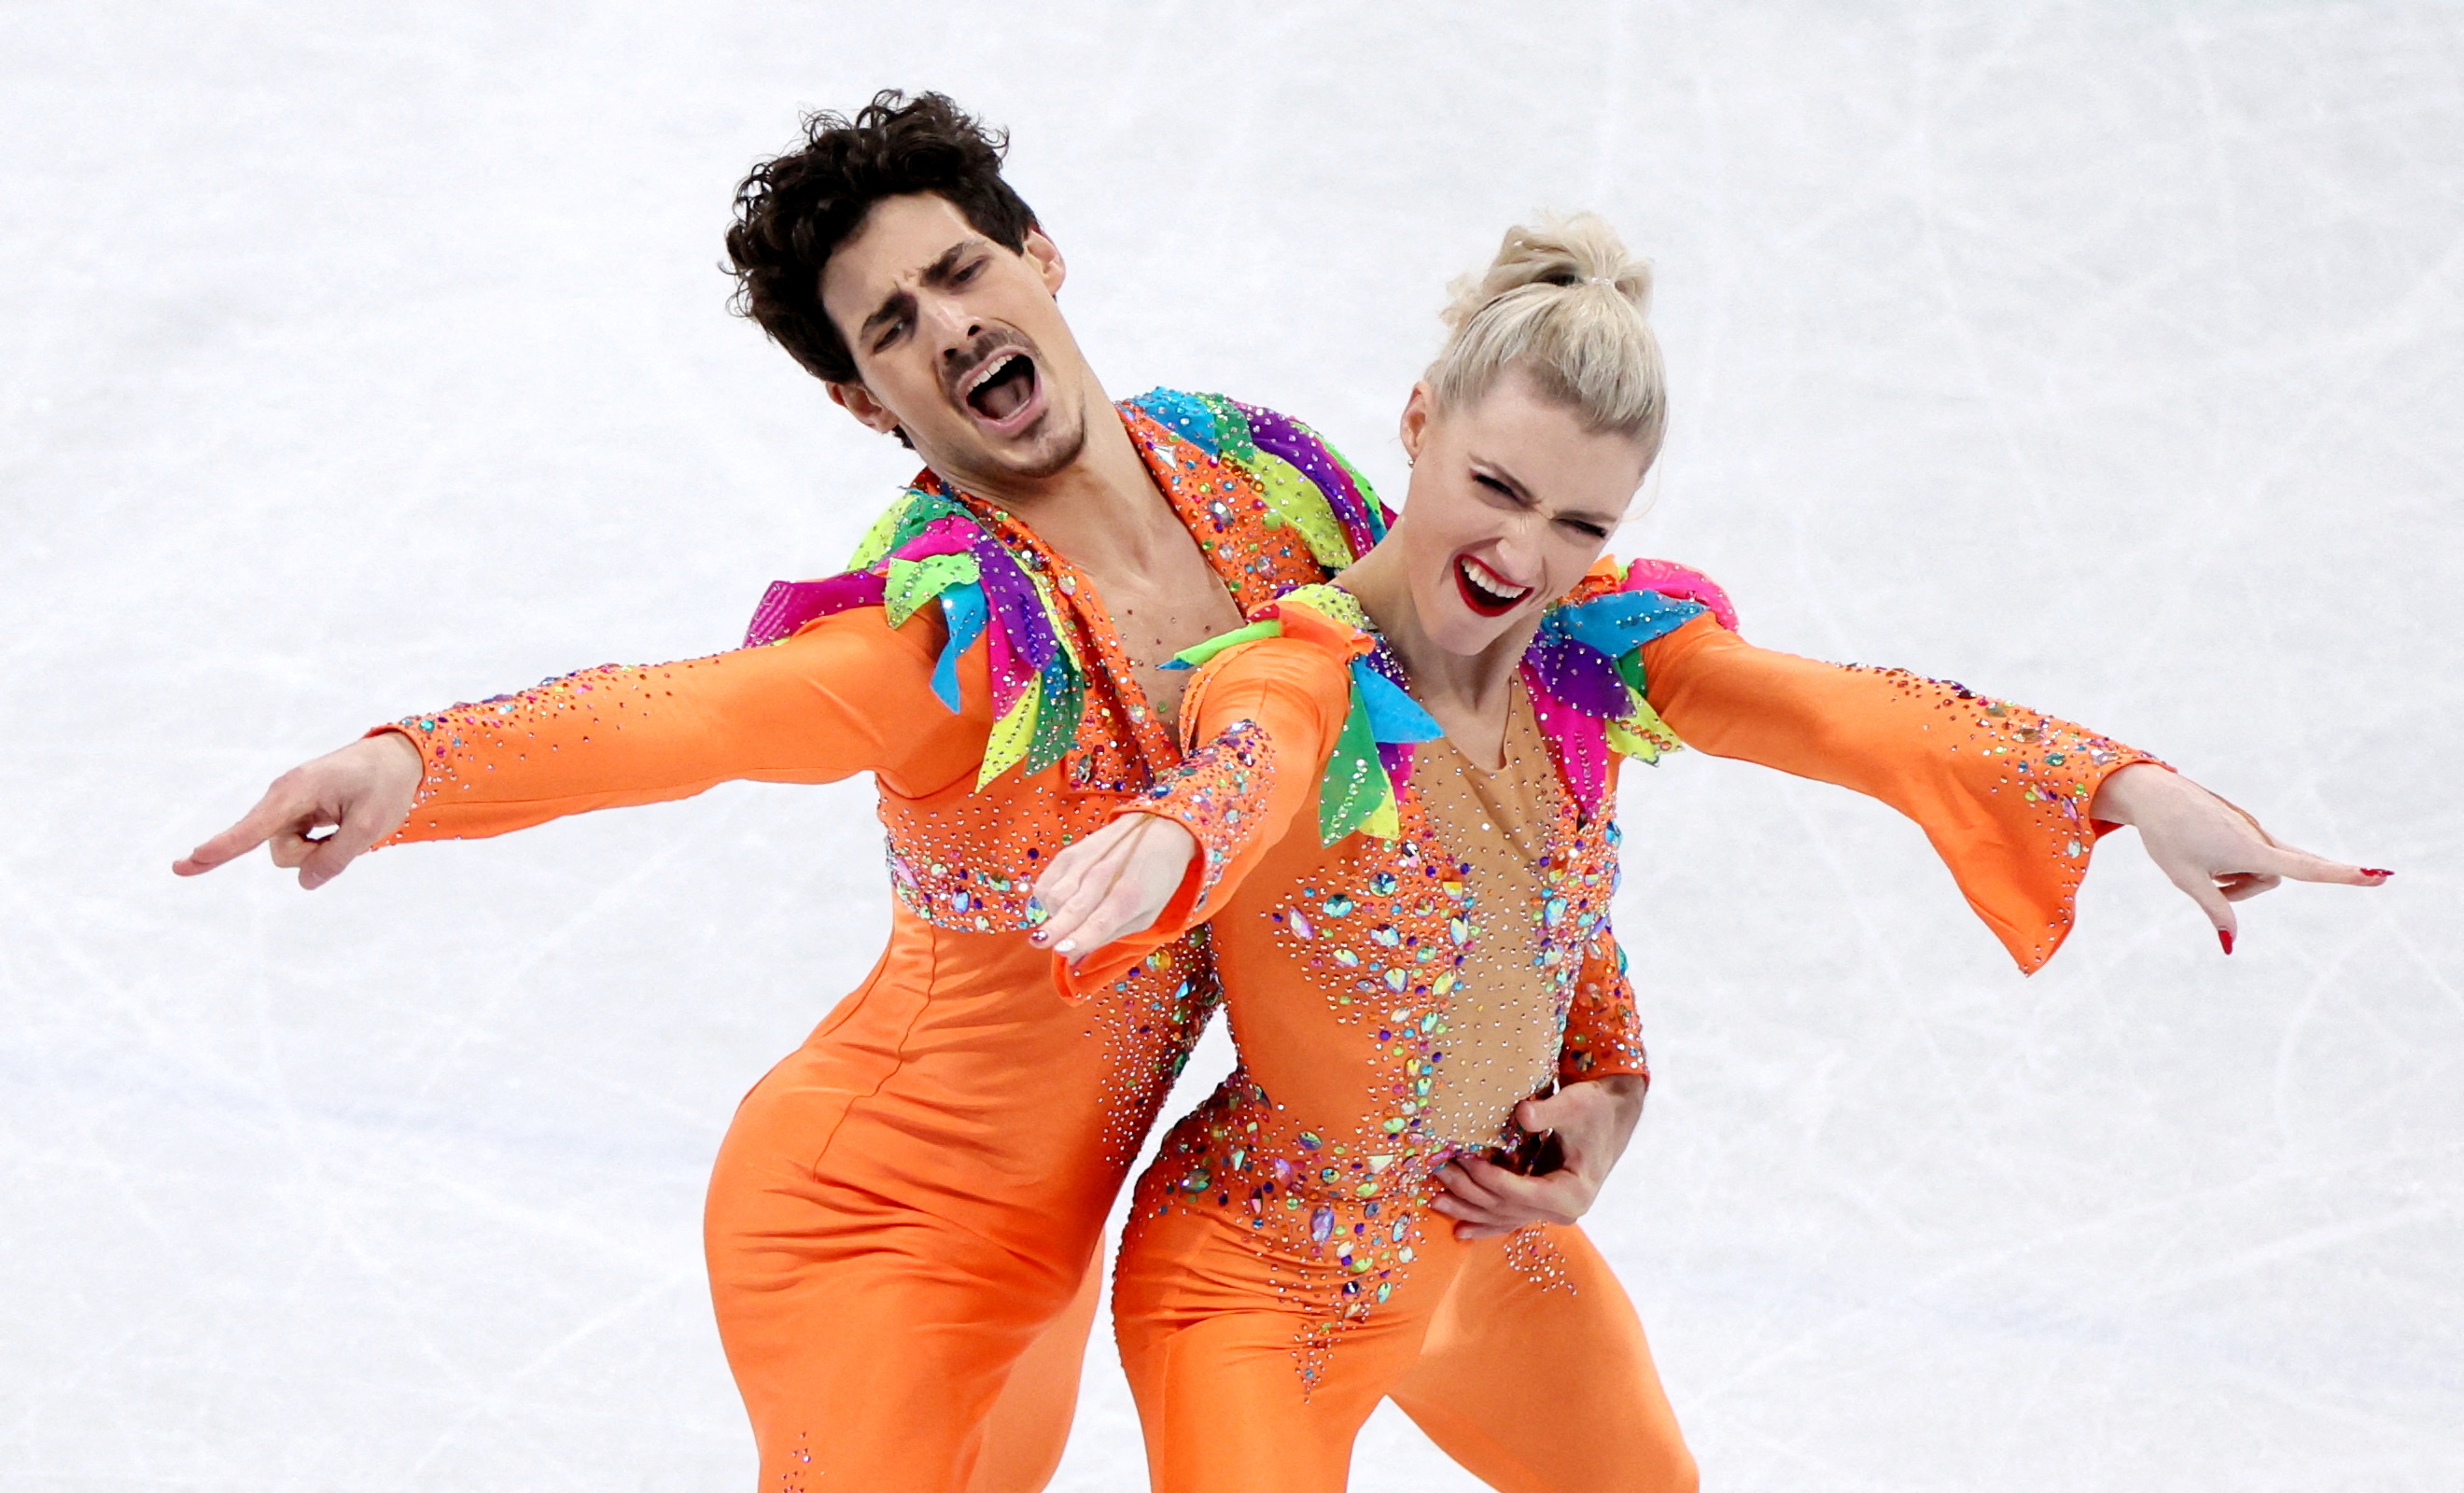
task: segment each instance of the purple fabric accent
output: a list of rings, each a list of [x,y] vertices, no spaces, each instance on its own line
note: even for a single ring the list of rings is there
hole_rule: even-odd
[[[1586,819],[1596,814],[1605,795],[1609,757],[1604,721],[1574,707],[1553,693],[1528,657],[1522,672],[1543,735],[1552,748],[1563,781]]]
[[[1278,412],[1234,402],[1250,425],[1252,444],[1289,463],[1319,487],[1350,538],[1355,558],[1366,553],[1376,540],[1368,523],[1365,501],[1348,475],[1319,443],[1293,421]]]
[[[891,552],[895,558],[915,560],[938,555],[957,553],[968,550],[974,538],[981,532],[975,524],[960,516],[945,514],[930,522],[922,531]]]
[[[887,579],[878,571],[847,572],[822,580],[802,582],[775,582],[768,587],[748,627],[744,647],[758,647],[782,639],[812,620],[859,607],[883,604]]]
[[[1413,768],[1415,746],[1408,742],[1379,742],[1376,747],[1381,762],[1398,798],[1407,790]]]
[[[1527,656],[1527,665],[1558,699],[1592,716],[1605,718],[1622,718],[1631,709],[1630,692],[1611,661],[1597,650],[1561,636],[1536,646]]]
[[[1639,558],[1631,562],[1622,589],[1630,591],[1651,590],[1671,597],[1697,602],[1709,608],[1721,625],[1731,632],[1739,630],[1738,615],[1725,590],[1699,571],[1665,560]]]
[[[1038,684],[1037,672],[1019,667],[1007,626],[996,625],[985,628],[988,670],[993,699],[993,719],[997,722],[1003,718],[1028,688]]]
[[[971,547],[979,568],[979,581],[1001,632],[1006,633],[1009,647],[1025,661],[1030,673],[1041,673],[1058,652],[1059,645],[1038,591],[1011,554],[992,538],[979,532]]]

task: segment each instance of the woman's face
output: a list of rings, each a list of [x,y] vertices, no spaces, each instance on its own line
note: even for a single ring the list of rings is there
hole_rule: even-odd
[[[1522,375],[1509,371],[1477,406],[1441,414],[1425,384],[1416,385],[1402,419],[1402,443],[1414,461],[1404,512],[1386,542],[1397,545],[1420,624],[1432,642],[1453,653],[1484,653],[1510,631],[1529,631],[1544,608],[1572,589],[1601,553],[1639,486],[1647,467],[1639,444],[1622,434],[1589,432],[1571,410],[1536,395]]]

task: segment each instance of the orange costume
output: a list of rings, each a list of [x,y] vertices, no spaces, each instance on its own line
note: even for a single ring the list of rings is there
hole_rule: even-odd
[[[763,1488],[1034,1489],[1047,1481],[1065,1442],[1095,1292],[1103,1220],[1216,997],[1202,939],[1159,946],[1082,1006],[1054,997],[1045,954],[1029,945],[1028,891],[1045,856],[1096,826],[1179,759],[1173,733],[1147,704],[1089,579],[1001,511],[927,474],[882,518],[847,575],[771,588],[743,650],[685,663],[595,670],[400,723],[427,762],[419,805],[395,841],[492,836],[577,812],[679,798],[729,779],[813,782],[874,774],[896,903],[889,946],[869,977],[744,1099],[717,1156],[707,1206],[706,1243],[720,1332],[758,1435]],[[1244,610],[1339,567],[1384,533],[1384,514],[1364,484],[1315,435],[1280,414],[1161,389],[1119,407],[1149,472]]]
[[[1311,585],[1254,613],[1252,625],[1182,656],[1203,666],[1182,704],[1183,765],[1126,813],[1158,813],[1190,828],[1201,850],[1157,924],[1054,971],[1066,993],[1093,989],[1207,919],[1241,1067],[1174,1131],[1138,1187],[1115,1278],[1115,1325],[1162,1493],[1327,1493],[1345,1485],[1354,1436],[1380,1397],[1391,1397],[1466,1468],[1513,1493],[1613,1487],[1691,1489],[1695,1474],[1628,1298],[1578,1228],[1539,1227],[1466,1244],[1431,1207],[1438,1169],[1458,1153],[1518,1145],[1514,1105],[1552,1080],[1647,1072],[1632,990],[1608,919],[1618,851],[1614,811],[1617,761],[1683,744],[1859,788],[1923,823],[1975,908],[2029,971],[2059,944],[2097,828],[2085,812],[2103,775],[2141,756],[2051,718],[1901,672],[1837,668],[1745,645],[1718,588],[1675,565],[1601,566],[1546,617],[1512,683],[1504,764],[1471,762],[1439,733],[1352,596]]]

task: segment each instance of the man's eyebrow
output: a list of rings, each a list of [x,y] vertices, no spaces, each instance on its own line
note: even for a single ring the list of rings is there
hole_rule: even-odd
[[[922,272],[920,278],[925,285],[937,287],[944,286],[955,276],[958,261],[972,252],[987,246],[987,241],[979,235],[971,235],[954,244]]]
[[[972,235],[952,245],[922,271],[919,277],[923,284],[935,287],[945,286],[955,277],[958,261],[972,252],[985,246],[987,241],[979,236]],[[859,337],[869,337],[876,328],[913,313],[914,306],[913,295],[902,288],[891,292],[859,328]]]
[[[906,318],[913,314],[915,304],[914,298],[911,293],[901,288],[892,291],[880,305],[862,324],[859,330],[859,338],[869,338],[875,330],[887,324]]]

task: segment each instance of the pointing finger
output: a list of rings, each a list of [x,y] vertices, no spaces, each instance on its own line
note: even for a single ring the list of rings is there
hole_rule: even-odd
[[[2332,861],[2291,846],[2277,846],[2269,859],[2268,871],[2305,882],[2375,887],[2387,879],[2390,872],[2367,869]]]
[[[193,876],[214,868],[253,849],[292,823],[303,807],[293,793],[277,782],[239,822],[198,845],[189,855],[172,866],[175,875]]]

